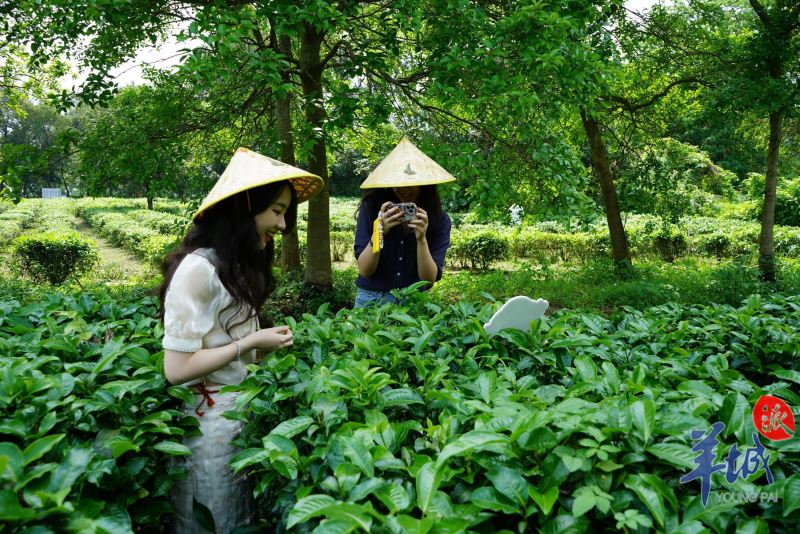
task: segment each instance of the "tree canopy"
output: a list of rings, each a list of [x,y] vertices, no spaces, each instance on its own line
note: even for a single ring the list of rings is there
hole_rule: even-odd
[[[752,171],[765,174],[761,243],[762,271],[771,277],[771,232],[777,176],[800,168],[797,152],[779,149],[796,144],[799,80],[798,4],[789,0],[711,0],[657,4],[642,13],[629,11],[621,0],[576,2],[433,0],[271,2],[3,1],[7,37],[2,52],[4,79],[49,80],[66,58],[77,63],[86,80],[75,92],[50,90],[51,101],[74,122],[60,149],[73,164],[66,173],[81,192],[200,198],[237,145],[289,159],[326,179],[326,190],[310,203],[306,282],[330,288],[328,192],[358,194],[356,183],[406,134],[461,180],[442,194],[448,209],[471,210],[479,220],[507,220],[513,204],[531,219],[559,219],[570,225],[590,222],[598,211],[606,214],[615,260],[630,260],[621,211],[654,210],[667,222],[703,203],[702,195],[730,195]],[[171,36],[186,43],[182,61],[175,72],[150,72],[146,87],[118,89],[109,73],[139,49]],[[42,146],[5,136],[3,182],[20,193],[22,181],[42,170]],[[23,85],[5,83],[4,97],[22,117]],[[91,113],[73,111],[78,103],[96,107]]]

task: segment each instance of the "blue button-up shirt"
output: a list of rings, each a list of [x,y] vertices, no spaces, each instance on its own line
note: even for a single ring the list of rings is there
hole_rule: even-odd
[[[364,289],[379,291],[387,291],[408,286],[420,280],[417,266],[416,239],[414,231],[405,234],[401,224],[390,230],[384,237],[384,247],[380,252],[377,270],[369,277],[357,276],[356,285]],[[426,237],[431,256],[437,266],[437,281],[441,279],[446,252],[450,244],[451,221],[448,215],[442,211],[439,222],[435,230],[431,228],[430,223]],[[378,215],[380,207],[366,201],[359,212],[354,247],[356,260],[370,242],[373,229],[373,224]]]

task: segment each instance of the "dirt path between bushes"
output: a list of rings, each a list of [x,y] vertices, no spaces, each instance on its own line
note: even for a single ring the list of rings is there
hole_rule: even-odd
[[[121,277],[134,276],[140,276],[155,272],[154,268],[144,263],[130,252],[111,243],[92,229],[85,221],[79,220],[76,229],[82,235],[95,241],[97,245],[100,258],[100,262],[98,266],[98,271],[104,273],[108,276],[118,273]]]

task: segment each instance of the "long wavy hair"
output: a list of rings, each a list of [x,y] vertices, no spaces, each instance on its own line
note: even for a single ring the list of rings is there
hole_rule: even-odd
[[[420,186],[420,191],[416,204],[427,212],[429,220],[428,227],[426,231],[426,235],[434,235],[441,222],[443,211],[440,197],[436,184],[430,185]],[[378,188],[374,189],[365,189],[356,211],[356,218],[361,209],[366,209],[377,212],[386,201],[390,201],[394,203],[400,203],[399,199],[392,188]]]
[[[270,239],[264,249],[259,248],[261,237],[257,232],[254,217],[265,210],[279,198],[285,187],[289,187],[292,201],[284,215],[286,227],[283,233],[288,233],[296,226],[297,208],[297,194],[289,181],[282,181],[250,189],[219,202],[204,212],[187,233],[179,247],[168,254],[162,264],[163,282],[159,289],[159,297],[161,306],[160,317],[163,322],[165,297],[173,276],[182,260],[189,254],[200,248],[210,248],[215,251],[218,261],[215,266],[220,281],[234,300],[226,309],[235,307],[236,311],[223,327],[230,336],[232,328],[247,321],[253,317],[259,317],[260,311],[268,295],[274,290],[275,284],[272,268],[274,257],[274,243]],[[247,317],[237,322],[232,321],[243,310],[248,310]]]

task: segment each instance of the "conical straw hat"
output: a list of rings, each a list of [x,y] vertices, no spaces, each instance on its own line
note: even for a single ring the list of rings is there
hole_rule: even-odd
[[[239,148],[235,153],[221,176],[203,201],[192,219],[197,220],[207,209],[221,201],[243,191],[256,187],[285,180],[290,181],[296,191],[298,203],[306,201],[320,190],[324,183],[321,177],[260,154],[245,148]]]
[[[457,179],[420,150],[409,139],[404,137],[399,143],[373,171],[361,185],[362,189],[392,187],[421,186],[452,182]]]

